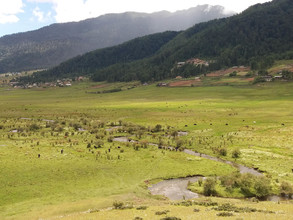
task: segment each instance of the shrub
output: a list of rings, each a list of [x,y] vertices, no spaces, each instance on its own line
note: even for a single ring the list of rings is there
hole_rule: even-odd
[[[225,176],[220,177],[220,179],[221,185],[227,188],[233,188],[238,186],[238,182],[237,182],[240,176],[237,172],[236,174],[232,174]]]
[[[202,186],[203,180],[203,178],[199,178],[198,183],[199,186]]]
[[[259,198],[263,198],[271,194],[271,189],[270,182],[267,178],[263,177],[258,177],[260,178],[257,178],[254,185],[255,193],[256,197]]]
[[[239,158],[241,154],[240,150],[238,149],[234,149],[232,152],[232,158]]]
[[[113,142],[113,138],[114,140],[113,136],[109,136],[107,139],[108,142]]]
[[[253,72],[249,72],[244,76],[246,77],[250,77],[254,76],[254,73]]]
[[[233,216],[233,213],[227,212],[220,212],[222,213],[218,213],[217,216],[225,217],[229,217]]]
[[[204,181],[203,190],[203,194],[206,196],[216,196],[217,194],[215,187],[216,185],[216,179],[214,178],[208,178]]]
[[[116,201],[114,202],[113,203],[114,209],[122,209],[124,204],[123,203],[123,202]]]
[[[105,143],[101,140],[97,140],[99,141],[95,142],[95,146],[96,144],[95,148],[102,148],[104,144]]]
[[[31,124],[29,127],[30,132],[31,131],[35,131],[41,128],[36,124]]]
[[[220,148],[219,150],[219,154],[222,156],[226,156],[227,154],[227,149],[225,148]]]
[[[149,207],[145,206],[140,206],[135,209],[139,210],[145,210]]]
[[[98,209],[94,209],[89,211],[91,212],[89,213],[96,213],[101,211]]]
[[[55,131],[58,132],[62,132],[63,131],[63,127],[59,126],[56,128],[55,127]]]
[[[290,198],[293,194],[293,188],[291,184],[287,182],[282,182],[280,186],[280,193],[283,197],[284,196],[288,195]]]
[[[165,210],[163,211],[158,211],[154,214],[157,215],[163,215],[169,213],[167,212],[171,212],[169,210]]]
[[[182,147],[183,143],[184,144],[183,140],[179,139],[177,139],[176,142],[176,147],[178,148]]]
[[[154,132],[158,132],[161,131],[162,125],[158,124],[157,124],[154,129]]]
[[[236,77],[237,76],[237,72],[235,71],[231,73],[230,72],[229,77]]]
[[[80,127],[81,129],[81,125],[76,123],[71,126],[77,131],[79,130]]]
[[[253,190],[254,181],[254,177],[253,175],[249,173],[244,173],[246,174],[242,174],[238,181],[238,184],[242,192],[247,196],[252,196],[254,195]]]
[[[253,82],[253,84],[262,83],[262,82],[266,82],[264,78],[260,77],[256,77]]]
[[[181,220],[181,218],[175,217],[163,217],[165,218],[161,218],[161,220]]]

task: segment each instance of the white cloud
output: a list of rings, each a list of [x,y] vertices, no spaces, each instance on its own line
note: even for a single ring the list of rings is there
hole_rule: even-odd
[[[19,21],[19,18],[15,15],[0,14],[0,24],[13,23],[15,23]]]
[[[27,2],[40,3],[53,3],[58,1],[56,0],[26,0]]]
[[[0,24],[13,23],[14,23],[20,20],[19,19],[17,16],[17,14],[23,12],[22,7],[23,9],[24,4],[23,4],[22,0],[9,0],[7,1],[1,1],[0,4]]]
[[[41,8],[37,7],[33,10],[33,14],[36,18],[37,16],[37,18],[39,22],[43,22],[44,20],[44,13],[39,9]]]
[[[30,0],[28,1],[43,2],[52,2],[54,5],[54,9],[56,13],[56,17],[55,18],[57,22],[77,21],[92,17],[96,17],[103,14],[110,13],[119,13],[127,11],[147,12],[151,12],[163,10],[173,11],[185,9],[196,6],[200,4],[223,5],[228,11],[230,10],[240,12],[250,6],[257,3],[262,3],[270,0],[243,0],[239,1],[231,0],[192,0],[176,1],[154,0],[88,0]]]
[[[163,10],[167,10],[173,12],[177,10],[188,9],[186,8],[194,7],[200,4],[221,5],[225,7],[227,11],[233,11],[240,12],[250,6],[257,3],[262,3],[270,0],[237,0],[239,1],[231,0],[191,0],[177,1],[155,0],[26,0],[27,2],[40,3],[52,3],[53,9],[56,13],[55,18],[57,22],[62,22],[77,21],[82,20],[87,18],[96,17],[108,13],[120,13],[128,11],[149,12],[147,13]],[[38,17],[41,18],[40,11],[36,11]]]

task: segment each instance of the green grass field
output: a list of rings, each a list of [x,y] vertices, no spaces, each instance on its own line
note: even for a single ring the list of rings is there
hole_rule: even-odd
[[[154,143],[177,147],[179,141],[182,146],[200,152],[220,157],[262,170],[272,181],[272,186],[275,192],[282,181],[287,181],[293,184],[293,141],[291,137],[293,133],[293,83],[278,82],[254,85],[245,84],[241,85],[176,88],[160,88],[153,85],[132,87],[138,83],[127,84],[121,83],[101,85],[97,83],[83,82],[66,88],[13,89],[5,86],[0,88],[0,219],[49,219],[63,215],[67,219],[114,219],[119,216],[123,219],[133,219],[141,214],[144,219],[159,219],[163,217],[154,215],[155,210],[169,209],[172,215],[185,219],[192,219],[194,213],[192,208],[174,206],[160,196],[151,196],[148,191],[146,181],[155,182],[164,179],[195,175],[212,176],[222,176],[236,171],[228,165],[184,154],[183,152],[160,150],[157,147],[143,143]],[[293,204],[289,202],[278,204],[271,202],[254,203],[249,201],[242,201],[244,205],[253,206],[278,212],[280,219],[292,216]],[[145,204],[150,207],[146,211],[128,210],[106,210],[116,200],[133,203],[135,205]],[[275,219],[276,215],[263,213],[247,213],[236,217],[257,219],[265,217]],[[112,142],[114,136],[128,136],[139,144]],[[214,218],[217,211],[208,212],[201,208],[201,217]],[[122,88],[121,92],[98,94],[94,92],[109,90],[113,88]],[[180,137],[171,137],[173,131],[186,131],[189,135]],[[236,159],[232,158],[233,149],[239,149],[242,155]],[[228,202],[239,204],[240,200],[218,199],[222,203]],[[219,155],[220,148],[224,148],[228,151],[226,156]],[[84,213],[90,209],[100,209],[103,211],[92,213]],[[152,131],[158,123],[161,127],[160,131]],[[121,129],[110,129],[121,124]]]

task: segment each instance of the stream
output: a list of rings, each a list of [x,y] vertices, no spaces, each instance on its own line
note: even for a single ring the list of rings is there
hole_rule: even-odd
[[[264,175],[260,172],[252,168],[247,167],[230,161],[224,160],[220,158],[219,158],[204,154],[195,152],[191,150],[185,149],[183,152],[188,154],[191,155],[205,158],[211,160],[219,162],[225,163],[232,166],[236,168],[241,172],[239,173],[249,173],[256,176],[262,176]]]
[[[191,199],[200,197],[199,196],[199,194],[191,192],[191,191],[187,189],[188,185],[188,181],[189,182],[193,183],[204,177],[198,176],[194,176],[196,177],[179,178],[167,180],[162,181],[149,187],[149,189],[152,195],[163,195],[172,200]],[[191,150],[185,149],[183,152],[190,155],[201,157],[211,160],[228,164],[236,168],[241,172],[239,173],[249,173],[256,176],[262,176],[263,174],[259,172],[252,168],[246,167],[237,163],[225,160],[205,154],[195,152]],[[274,199],[276,199],[275,196]]]
[[[172,200],[191,199],[195,198],[199,198],[200,195],[191,191],[187,189],[189,182],[193,183],[197,181],[201,178],[206,178],[201,176],[195,176],[193,177],[179,178],[164,180],[156,184],[155,184],[148,188],[152,195],[163,195]],[[186,148],[183,152],[187,154],[200,157],[230,165],[238,169],[240,173],[249,173],[255,176],[263,176],[263,174],[255,169],[244,166],[231,161],[229,161],[219,158],[205,154],[195,152]],[[288,200],[288,198],[282,197],[275,195],[267,197],[267,201],[275,201]],[[113,139],[113,141],[122,142],[137,142],[132,140],[131,140],[126,137],[117,137]],[[157,144],[149,143],[149,145],[158,146]],[[171,148],[173,147],[168,147]]]

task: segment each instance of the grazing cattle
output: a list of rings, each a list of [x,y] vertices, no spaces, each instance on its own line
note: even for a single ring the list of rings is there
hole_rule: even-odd
[[[188,127],[188,125],[185,125],[185,127]]]
[[[38,154],[38,158],[40,158],[40,156],[42,155]]]
[[[122,147],[118,146],[118,150],[119,149]]]
[[[61,149],[61,154],[63,154],[63,149]]]
[[[112,150],[109,148],[108,151],[109,152]]]
[[[194,125],[196,126],[198,124],[195,123]]]
[[[228,123],[226,123],[226,126],[228,126]]]
[[[280,125],[284,126],[286,124],[283,123]]]
[[[211,122],[210,125],[213,125]]]

